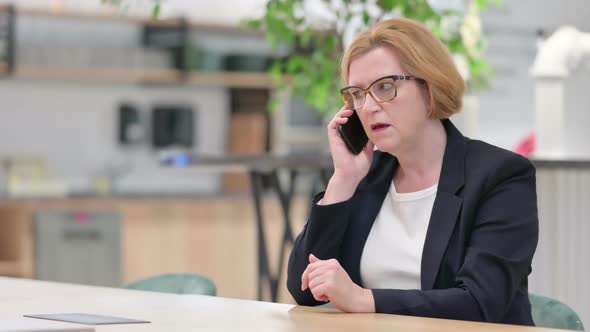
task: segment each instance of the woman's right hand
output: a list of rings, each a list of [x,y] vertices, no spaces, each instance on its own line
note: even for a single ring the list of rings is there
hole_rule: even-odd
[[[360,182],[367,174],[372,162],[374,145],[369,141],[361,153],[354,155],[348,150],[345,143],[338,132],[338,126],[347,123],[349,118],[354,112],[345,105],[336,114],[327,126],[329,143],[334,166],[334,172],[330,180],[324,196],[321,203],[323,205],[331,204],[347,200],[353,195],[356,188]]]

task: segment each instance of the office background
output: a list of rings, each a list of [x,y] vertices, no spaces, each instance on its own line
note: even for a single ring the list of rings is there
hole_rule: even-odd
[[[0,85],[0,158],[2,162],[0,216],[0,271],[1,275],[119,286],[152,275],[169,272],[193,272],[208,275],[217,283],[220,296],[256,299],[257,258],[255,215],[247,173],[185,166],[198,163],[198,156],[316,152],[326,150],[322,118],[299,100],[287,99],[275,114],[264,109],[273,85],[265,71],[272,58],[285,55],[288,50],[272,50],[261,34],[238,27],[240,19],[260,14],[264,1],[234,1],[229,11],[227,2],[165,0],[162,4],[162,19],[182,15],[191,22],[187,39],[191,46],[186,61],[191,73],[176,70],[174,46],[146,42],[147,28],[160,26],[136,17],[149,17],[153,3],[149,1],[125,1],[117,7],[96,1],[28,1],[1,1],[18,7],[12,16],[3,8],[1,45],[13,45],[13,66],[4,68]],[[533,70],[542,44],[560,28],[569,25],[581,33],[590,31],[590,2],[583,0],[554,1],[508,0],[499,8],[493,6],[482,16],[484,32],[489,42],[487,56],[495,71],[489,88],[469,94],[466,112],[455,120],[467,135],[513,150],[535,133],[539,174],[539,203],[541,215],[541,241],[530,285],[534,292],[554,297],[571,305],[586,322],[590,322],[590,295],[588,257],[590,174],[588,147],[590,56],[580,50],[581,60],[562,78]],[[282,210],[267,181],[263,184],[269,258],[276,265],[282,240]],[[303,225],[311,186],[318,182],[314,172],[302,173],[290,213],[295,233]],[[291,302],[283,287],[279,286],[279,301]],[[13,18],[12,32],[6,28]]]

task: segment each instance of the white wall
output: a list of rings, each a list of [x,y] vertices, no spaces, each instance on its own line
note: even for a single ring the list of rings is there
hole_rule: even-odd
[[[225,150],[229,117],[229,95],[224,88],[188,87],[146,87],[126,85],[107,85],[47,82],[31,82],[6,80],[0,82],[0,98],[2,105],[0,112],[0,156],[40,156],[46,158],[51,175],[65,180],[75,190],[83,190],[92,185],[93,177],[103,174],[108,168],[123,166],[128,171],[118,180],[117,187],[121,192],[131,193],[154,192],[183,192],[198,193],[217,192],[220,188],[219,174],[195,174],[185,170],[163,170],[158,167],[158,155],[150,146],[149,142],[134,148],[121,147],[117,143],[117,105],[123,101],[130,101],[143,108],[145,119],[149,123],[149,110],[152,104],[166,102],[192,105],[195,111],[195,153],[218,153]]]
[[[590,95],[589,91],[590,77],[590,70],[580,69],[570,77],[564,81],[565,103],[563,107],[565,128],[564,147],[570,157],[576,157],[584,159],[590,159],[590,147],[588,143],[590,140]]]
[[[553,1],[549,0],[505,0],[502,8],[492,7],[483,15],[483,27],[489,41],[488,58],[495,72],[489,89],[476,93],[479,97],[479,138],[500,146],[511,149],[523,138],[533,130],[535,125],[534,92],[534,81],[529,71],[533,63],[536,52],[536,30],[542,29],[550,33],[559,26],[569,24],[590,32],[590,1],[584,0]]]

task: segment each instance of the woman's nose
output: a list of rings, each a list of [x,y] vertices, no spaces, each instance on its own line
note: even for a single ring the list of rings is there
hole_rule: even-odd
[[[370,93],[367,93],[363,107],[363,111],[370,112],[372,112],[379,111],[381,108],[380,104],[376,101]]]

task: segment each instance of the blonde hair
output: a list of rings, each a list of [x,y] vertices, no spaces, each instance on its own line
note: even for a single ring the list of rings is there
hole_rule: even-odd
[[[415,21],[401,18],[396,18],[383,21],[359,35],[347,49],[342,59],[341,66],[341,72],[343,80],[348,83],[350,63],[359,56],[363,55],[376,48],[383,47],[389,47],[395,50],[400,59],[402,65],[408,74],[425,80],[430,96],[430,105],[429,114],[430,118],[445,119],[460,111],[462,107],[462,100],[465,90],[465,82],[458,71],[447,47],[425,26]],[[398,74],[396,73],[384,73],[388,74]]]

